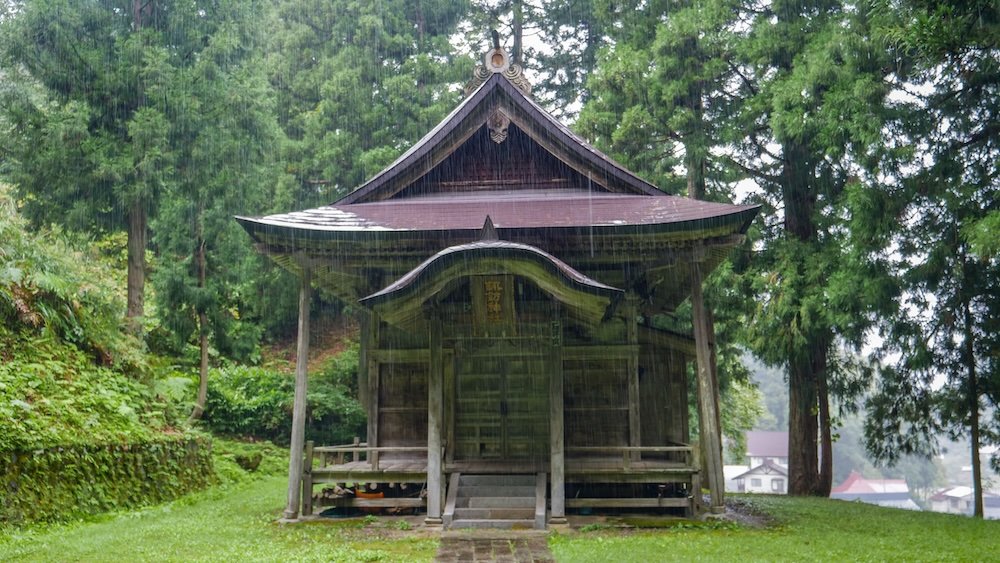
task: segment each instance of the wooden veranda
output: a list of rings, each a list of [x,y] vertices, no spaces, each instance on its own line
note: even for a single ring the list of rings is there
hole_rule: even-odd
[[[330,507],[359,508],[427,508],[424,485],[429,482],[425,448],[371,447],[364,443],[318,447],[307,441],[302,479],[302,516],[311,516],[315,510]],[[580,448],[567,450],[568,463],[564,478],[566,484],[617,483],[662,485],[669,484],[683,485],[683,494],[660,495],[649,497],[576,497],[565,500],[566,508],[680,508],[688,515],[698,514],[700,501],[700,483],[694,448],[688,445],[638,447]],[[445,464],[444,473],[453,478],[462,474],[552,474],[548,464],[494,463],[459,461]],[[391,484],[393,489],[401,485],[413,485],[417,487],[397,496],[374,498],[358,497],[350,494],[327,498],[315,494],[316,486],[363,484]],[[456,507],[445,502],[442,514],[446,520]],[[667,459],[663,454],[674,456],[676,460]],[[643,459],[643,455],[659,457]]]

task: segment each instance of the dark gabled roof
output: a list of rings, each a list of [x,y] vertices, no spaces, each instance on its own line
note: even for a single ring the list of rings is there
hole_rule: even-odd
[[[639,264],[652,279],[650,314],[671,310],[688,295],[689,257],[700,256],[705,274],[721,263],[746,232],[760,207],[715,203],[668,195],[611,160],[549,115],[503,74],[493,74],[427,135],[376,176],[333,204],[312,209],[260,217],[236,217],[243,227],[272,259],[295,274],[311,263],[315,284],[351,302],[382,287],[382,278],[368,274],[375,270],[395,278],[440,249],[473,240],[487,216],[492,218],[501,237],[545,249],[595,277],[623,275],[608,264]],[[598,307],[594,298],[582,296],[588,303],[584,317],[591,319]]]
[[[763,463],[737,476],[733,477],[733,479],[740,479],[751,475],[774,474],[785,476],[787,476],[787,469],[769,460],[765,460]]]
[[[337,201],[334,205],[370,202],[387,199],[433,169],[484,125],[487,117],[499,108],[513,123],[530,137],[572,168],[610,191],[624,193],[655,195],[663,194],[656,187],[640,178],[606,156],[556,120],[499,73],[491,76],[433,129],[389,166],[351,193]]]
[[[577,228],[594,227],[618,233],[643,232],[684,232],[684,238],[705,238],[745,233],[760,208],[702,201],[667,195],[619,165],[558,122],[500,73],[492,75],[427,135],[376,176],[332,205],[296,212],[258,217],[236,217],[257,241],[284,239],[352,239],[354,233],[450,231],[476,231],[489,214],[499,229]],[[510,120],[511,137],[506,143],[529,143],[517,146],[531,154],[546,154],[538,162],[547,167],[557,162],[566,184],[540,189],[534,182],[478,187],[474,192],[439,192],[425,182],[446,172],[458,161],[448,160],[448,166],[438,167],[453,155],[465,163],[476,154],[465,151],[473,141],[482,142],[484,128],[498,110]],[[503,161],[494,173],[504,176],[525,163]],[[489,148],[485,155],[495,155],[495,149]]]

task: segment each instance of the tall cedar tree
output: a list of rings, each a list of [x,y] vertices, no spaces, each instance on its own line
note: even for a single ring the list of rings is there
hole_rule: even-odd
[[[789,494],[828,496],[832,485],[832,429],[831,398],[839,396],[847,401],[860,392],[866,372],[842,350],[846,347],[858,352],[891,287],[886,280],[885,264],[871,258],[854,244],[842,218],[851,216],[855,193],[868,191],[873,180],[869,170],[878,162],[888,87],[883,77],[889,72],[888,53],[870,41],[869,5],[825,0],[781,0],[762,6],[752,3],[740,7],[747,31],[733,47],[743,99],[730,125],[728,140],[734,145],[732,163],[760,186],[760,198],[770,211],[763,233],[763,248],[745,279],[758,299],[747,334],[751,349],[767,363],[786,366],[789,386]]]
[[[970,438],[976,516],[983,517],[981,446],[1000,443],[1000,290],[997,219],[1000,209],[1000,9],[995,2],[948,3],[908,1],[880,4],[881,34],[914,57],[914,67],[898,75],[899,88],[909,92],[911,106],[897,128],[913,144],[913,159],[899,182],[887,186],[880,199],[897,205],[868,205],[869,209],[902,228],[873,252],[897,257],[896,270],[900,280],[900,305],[884,324],[884,358],[892,358],[870,403],[865,438],[872,454],[890,462],[909,452],[933,453],[937,432]]]
[[[866,42],[864,14],[834,2],[776,2],[763,7],[736,1],[698,0],[682,2],[644,2],[620,6],[621,33],[594,76],[592,98],[581,114],[579,129],[607,145],[630,166],[672,191],[685,191],[693,197],[725,197],[725,190],[709,190],[745,175],[761,186],[759,198],[769,212],[762,234],[763,251],[739,282],[722,271],[714,279],[715,309],[730,318],[722,327],[737,324],[740,313],[752,314],[754,321],[744,336],[753,350],[769,363],[788,368],[790,395],[790,493],[828,495],[832,474],[830,392],[847,395],[856,392],[859,384],[837,350],[842,343],[859,347],[884,287],[860,288],[865,279],[884,280],[884,271],[845,242],[846,230],[835,225],[846,209],[846,192],[863,189],[856,180],[869,164],[871,147],[878,142],[882,101],[887,92],[881,84],[881,59]],[[761,296],[750,311],[743,309],[749,302],[732,289],[740,284],[744,292]],[[826,463],[819,468],[820,435]],[[676,177],[677,168],[686,171],[683,180]],[[737,257],[737,271],[747,265]]]
[[[201,38],[175,26],[181,21],[173,16],[176,7],[151,0],[121,0],[103,3],[62,0],[36,0],[23,2],[2,24],[0,39],[9,81],[40,84],[45,90],[45,96],[13,95],[4,100],[13,128],[8,144],[10,175],[26,205],[24,211],[34,223],[62,223],[78,229],[101,232],[124,228],[128,234],[128,316],[138,331],[138,321],[143,315],[149,216],[155,212],[167,171],[162,156],[169,142],[162,100],[148,94],[147,90],[161,85],[167,77],[154,71],[164,59],[179,65],[189,64],[200,47]]]
[[[153,277],[162,322],[181,344],[196,336],[199,349],[199,386],[192,418],[200,418],[206,401],[210,341],[220,354],[245,361],[252,358],[260,334],[256,324],[243,322],[253,309],[251,280],[255,279],[262,261],[248,244],[232,214],[259,213],[269,207],[277,172],[275,146],[280,145],[281,133],[275,118],[274,96],[261,63],[266,3],[261,1],[223,0],[184,15],[188,32],[202,37],[203,46],[193,64],[163,68],[171,77],[157,94],[167,109],[171,142],[169,156],[173,171],[161,197],[159,216],[153,221],[154,243],[160,260]]]

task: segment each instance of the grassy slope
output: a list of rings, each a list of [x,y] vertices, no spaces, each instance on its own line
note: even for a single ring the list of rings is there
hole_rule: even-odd
[[[762,511],[774,516],[776,523],[763,529],[674,529],[625,535],[607,530],[570,536],[557,536],[550,542],[557,560],[578,562],[699,560],[720,561],[1000,561],[1000,521],[980,521],[958,516],[887,509],[864,504],[822,499],[801,499],[785,497],[753,497],[752,503]]]
[[[286,482],[280,477],[271,477],[241,485],[198,493],[174,503],[111,517],[103,521],[14,531],[0,537],[0,560],[150,561],[430,561],[434,555],[438,541],[414,533],[401,533],[383,520],[372,524],[357,520],[283,526],[274,523],[282,508]],[[730,525],[624,532],[609,529],[553,536],[550,543],[557,560],[572,562],[699,560],[734,561],[1000,561],[1000,523],[939,514],[908,512],[837,501],[780,497],[753,497],[752,505],[776,518],[776,523],[761,530]]]
[[[283,505],[286,482],[282,477],[269,477],[264,479],[226,489],[217,489],[192,495],[176,502],[135,512],[125,513],[98,522],[66,525],[9,532],[7,536],[0,535],[0,561],[320,561],[428,561],[433,559],[438,541],[419,537],[386,539],[397,534],[377,523],[366,526],[361,520],[285,526],[274,523]]]

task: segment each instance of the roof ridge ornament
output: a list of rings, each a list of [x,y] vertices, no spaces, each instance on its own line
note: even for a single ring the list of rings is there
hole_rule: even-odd
[[[522,66],[512,61],[510,55],[500,46],[499,34],[496,30],[492,30],[492,48],[484,54],[483,63],[475,68],[472,79],[465,87],[465,96],[469,95],[494,74],[502,74],[519,90],[527,97],[531,96],[531,85],[524,75]]]
[[[497,241],[499,238],[494,225],[490,216],[487,214],[484,224],[480,232],[479,241]]]

